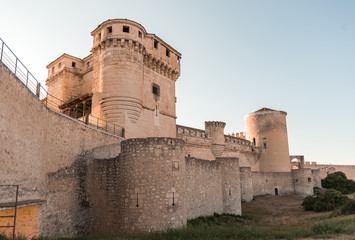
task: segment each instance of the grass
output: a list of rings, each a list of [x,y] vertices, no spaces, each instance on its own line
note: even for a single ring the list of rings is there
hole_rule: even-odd
[[[341,215],[339,211],[316,213],[309,211],[305,211],[299,206],[302,201],[291,197],[268,197],[258,198],[254,201],[243,204],[243,216],[239,216],[227,214],[215,214],[212,216],[201,217],[194,219],[188,221],[186,227],[178,229],[171,229],[161,232],[153,232],[149,233],[137,232],[120,235],[95,235],[72,238],[60,238],[55,240],[110,240],[136,239],[159,240],[167,239],[171,240],[198,239],[208,240],[223,239],[288,239],[311,238],[333,238],[338,235],[341,237],[351,234],[355,240],[355,215]],[[37,240],[54,240],[49,238],[38,238]],[[0,236],[0,240],[7,240],[9,239]]]
[[[260,228],[259,224],[256,224],[252,218],[248,216],[239,216],[223,214],[223,215],[216,214],[208,217],[200,217],[189,221],[186,227],[179,229],[172,229],[162,232],[153,232],[149,233],[137,232],[120,236],[110,235],[99,235],[85,236],[73,238],[60,238],[56,240],[100,240],[139,239],[156,240],[171,239],[171,240],[194,239],[202,239],[206,240],[213,239],[293,239],[313,237],[314,238],[327,238],[341,234],[351,234],[355,233],[355,215],[348,216],[326,217],[322,216],[320,220],[310,224],[305,224],[296,226],[292,225],[282,229],[266,229]],[[39,238],[35,240],[53,240],[49,238]],[[9,240],[6,238],[0,236],[0,240]]]
[[[209,221],[202,220],[197,223],[193,219],[194,223],[189,222],[186,228],[175,230],[170,230],[163,232],[155,232],[146,234],[142,233],[136,233],[124,236],[128,239],[207,239],[293,239],[311,237],[324,238],[342,234],[351,234],[355,232],[355,216],[345,218],[339,217],[321,220],[312,224],[299,226],[289,226],[283,229],[272,229],[268,230],[260,228],[257,224],[249,224],[243,219],[236,220],[235,222],[231,221],[225,222],[225,224],[216,224],[216,219],[212,219]],[[241,222],[245,226],[240,226]]]

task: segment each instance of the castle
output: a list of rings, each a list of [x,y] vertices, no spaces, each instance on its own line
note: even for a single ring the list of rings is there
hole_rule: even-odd
[[[182,227],[188,219],[218,213],[242,214],[241,201],[252,201],[254,196],[295,194],[308,195],[313,193],[313,187],[320,187],[320,179],[330,171],[329,167],[320,168],[315,164],[305,163],[303,156],[290,156],[287,137],[286,112],[263,108],[245,116],[246,132],[226,136],[224,132],[225,122],[205,121],[205,129],[197,129],[176,124],[176,111],[175,83],[180,75],[181,54],[157,36],[146,32],[143,26],[133,21],[122,19],[104,21],[92,32],[93,44],[90,55],[82,59],[64,54],[48,65],[47,93],[42,99],[39,84],[33,94],[15,72],[0,61],[0,100],[4,104],[0,110],[1,156],[0,181],[2,185],[16,184],[20,186],[18,206],[18,232],[30,237],[38,235],[53,236],[71,236],[82,233],[107,233],[138,230],[149,231]],[[10,187],[3,187],[0,202],[0,213],[9,213],[13,197]]]

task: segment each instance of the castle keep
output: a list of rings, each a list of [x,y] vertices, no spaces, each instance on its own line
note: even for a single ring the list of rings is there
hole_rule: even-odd
[[[182,227],[188,219],[219,213],[242,214],[241,201],[252,201],[253,196],[294,194],[309,195],[315,186],[320,187],[320,176],[325,174],[314,164],[304,163],[303,156],[290,156],[287,135],[286,112],[263,108],[245,116],[246,131],[241,133],[224,134],[226,123],[218,121],[206,121],[203,130],[176,124],[176,110],[175,84],[180,74],[181,54],[157,36],[146,32],[143,26],[133,21],[121,19],[104,21],[92,32],[93,44],[90,55],[82,59],[64,54],[48,65],[47,91],[42,98],[40,85],[33,91],[20,75],[0,58],[0,99],[3,104],[0,110],[1,156],[0,185],[19,184],[18,210],[23,215],[18,221],[17,232],[29,237],[41,235],[57,237],[72,236],[82,233],[116,233],[136,230],[151,231]],[[14,200],[11,187],[1,186],[0,214],[8,214]],[[0,225],[11,225],[9,221],[0,219]]]
[[[135,22],[126,20],[109,20],[99,25],[91,34],[93,38],[93,45],[90,55],[83,59],[64,54],[47,66],[48,70],[47,87],[50,95],[48,100],[60,99],[64,102],[58,106],[66,114],[78,117],[84,114],[90,114],[125,128],[126,138],[151,137],[176,137],[175,130],[176,120],[175,101],[175,83],[180,74],[180,64],[181,54],[154,34],[147,33],[143,26]]]

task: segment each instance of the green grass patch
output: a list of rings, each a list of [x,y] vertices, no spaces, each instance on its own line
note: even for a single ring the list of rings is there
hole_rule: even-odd
[[[288,225],[284,227],[275,229],[266,229],[256,224],[254,219],[249,216],[239,216],[228,214],[215,214],[210,216],[196,218],[188,221],[186,227],[178,229],[170,229],[166,231],[146,233],[140,232],[135,232],[127,234],[117,235],[98,235],[84,236],[72,238],[60,238],[55,240],[119,240],[127,239],[168,240],[201,239],[205,240],[232,239],[294,239],[311,237],[316,238],[329,238],[335,235],[346,234],[351,234],[355,233],[355,215],[341,216],[333,217],[322,215],[314,219],[314,222],[310,223],[308,221],[301,224]],[[34,240],[54,240],[50,238],[39,238]],[[10,239],[0,236],[0,240],[8,240]]]

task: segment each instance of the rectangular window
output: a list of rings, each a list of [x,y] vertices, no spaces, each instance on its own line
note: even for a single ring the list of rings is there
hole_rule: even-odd
[[[141,38],[142,38],[142,32],[140,31],[138,31],[138,37]]]
[[[156,84],[152,84],[152,93],[155,95],[160,96],[160,86]]]
[[[166,56],[169,57],[170,57],[170,52],[167,48],[166,50]]]
[[[109,34],[112,33],[112,26],[108,26],[110,27],[107,27],[107,31]]]
[[[99,33],[98,36],[97,40],[98,38],[98,41],[101,41],[101,33]]]
[[[61,61],[58,65],[58,68],[61,68]]]
[[[123,32],[129,33],[129,29],[130,30],[128,26],[123,26]]]
[[[158,41],[156,40],[154,40],[154,48],[157,49],[158,49]]]
[[[76,67],[76,63],[74,62],[72,62],[72,67],[76,68],[74,67]]]

